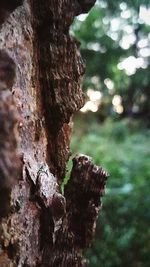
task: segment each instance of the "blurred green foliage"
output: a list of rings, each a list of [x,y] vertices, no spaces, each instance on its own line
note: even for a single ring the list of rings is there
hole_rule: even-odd
[[[150,117],[150,8],[150,0],[134,0],[130,1],[110,0],[98,0],[89,14],[85,17],[81,15],[77,18],[72,26],[72,33],[81,43],[81,52],[86,62],[86,72],[83,87],[85,91],[89,89],[97,90],[102,93],[102,97],[100,107],[96,115],[103,121],[109,116],[115,117],[116,113],[112,104],[113,97],[117,94],[117,95],[121,96],[123,111],[119,113],[121,117],[137,117],[145,120],[149,125]]]
[[[74,133],[71,146],[73,153],[84,153],[91,156],[96,164],[102,166],[110,173],[110,177],[107,182],[106,193],[103,199],[103,208],[98,218],[96,236],[92,244],[91,248],[86,251],[86,256],[90,262],[90,267],[141,267],[150,267],[150,261],[150,196],[149,192],[150,188],[150,169],[149,165],[150,155],[150,130],[138,129],[138,123],[127,119],[115,123],[108,119],[103,125],[99,125],[94,122],[89,123],[80,119],[82,118],[77,118],[74,129]]]

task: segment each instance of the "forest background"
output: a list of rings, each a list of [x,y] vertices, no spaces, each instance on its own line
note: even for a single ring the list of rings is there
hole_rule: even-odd
[[[105,1],[99,0],[88,15],[80,15],[74,22],[71,29],[71,34],[76,37],[81,44],[81,53],[86,62],[86,73],[84,77],[83,87],[86,98],[85,106],[81,110],[75,117],[75,123],[71,147],[73,155],[78,151],[92,156],[97,165],[101,165],[109,172],[110,176],[106,190],[106,194],[103,201],[103,210],[98,219],[96,235],[91,248],[85,253],[89,260],[91,267],[127,267],[149,267],[150,257],[150,196],[149,192],[150,184],[150,81],[150,6],[149,1],[144,0],[138,1],[128,1],[126,2],[118,0],[114,1],[110,0]]]

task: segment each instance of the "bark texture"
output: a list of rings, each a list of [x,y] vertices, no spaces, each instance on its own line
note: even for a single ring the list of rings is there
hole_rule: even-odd
[[[100,200],[107,175],[102,169],[94,165],[88,157],[77,155],[73,161],[73,167],[70,180],[65,189],[64,197],[60,192],[60,185],[65,175],[66,163],[70,155],[69,147],[71,130],[71,116],[82,107],[84,103],[83,94],[81,88],[81,81],[84,70],[84,65],[75,40],[69,36],[69,28],[75,16],[88,11],[96,1],[92,0],[73,1],[69,0],[24,0],[6,0],[0,2],[0,204],[0,267],[14,266],[71,267],[85,266],[85,262],[82,258],[82,252],[90,243],[94,233],[96,217],[100,206]]]

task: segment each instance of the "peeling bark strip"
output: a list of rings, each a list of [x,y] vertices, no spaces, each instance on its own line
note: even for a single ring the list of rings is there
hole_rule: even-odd
[[[67,202],[67,217],[69,221],[69,227],[70,231],[74,233],[74,244],[79,248],[83,249],[89,246],[95,232],[95,228],[96,218],[101,206],[101,198],[104,193],[104,188],[108,175],[102,168],[97,166],[93,164],[92,160],[88,157],[83,155],[78,155],[73,160],[73,166],[70,179],[65,189],[64,195],[65,195]]]
[[[47,265],[43,262],[43,266],[59,267],[63,266],[68,267],[73,267],[86,266],[86,262],[82,256],[82,251],[89,246],[91,242],[95,232],[96,220],[98,213],[101,207],[101,198],[104,192],[104,188],[108,174],[101,168],[93,164],[90,158],[81,154],[80,156],[76,156],[73,160],[73,166],[70,179],[68,183],[65,188],[66,208],[66,213],[63,218],[62,223],[59,229],[56,229],[54,242],[53,249],[53,258],[49,254],[44,258],[50,261]]]
[[[80,55],[77,51],[76,45],[73,39],[69,35],[69,28],[76,13],[76,6],[74,2],[66,1],[52,0],[44,1],[38,0],[33,2],[33,13],[35,17],[34,26],[36,38],[35,43],[37,46],[39,65],[39,77],[41,86],[43,101],[43,108],[45,108],[45,115],[48,127],[48,131],[55,134],[60,129],[64,123],[68,123],[72,114],[80,109],[83,105],[82,91],[80,85],[80,78],[84,72],[84,66]]]
[[[84,70],[84,65],[77,47],[77,43],[69,34],[69,28],[75,16],[88,11],[96,1],[94,0],[3,0],[0,3],[0,267],[82,267],[87,264],[82,258],[82,250],[88,247],[94,234],[96,217],[100,208],[100,197],[103,192],[107,175],[102,169],[95,166],[87,156],[75,156],[71,177],[66,187],[64,196],[60,193],[59,186],[64,177],[67,161],[70,155],[69,149],[71,130],[71,116],[82,107],[84,102],[81,86],[81,81]],[[17,146],[22,156],[22,167],[17,150]],[[14,84],[15,73],[16,71],[16,79]]]
[[[82,59],[79,52],[77,50],[77,46],[74,40],[69,35],[69,28],[77,11],[80,7],[77,1],[63,0],[62,1],[56,0],[50,0],[44,1],[39,0],[35,1],[32,1],[32,12],[34,16],[33,21],[33,26],[35,37],[34,43],[36,50],[35,54],[36,60],[35,60],[38,64],[37,74],[39,82],[42,101],[42,107],[46,123],[46,127],[48,143],[48,148],[47,159],[51,168],[51,170],[60,180],[64,177],[66,162],[69,158],[70,153],[69,150],[68,133],[70,126],[68,125],[72,115],[82,107],[84,103],[82,90],[81,89],[81,78],[84,72],[84,67]]]

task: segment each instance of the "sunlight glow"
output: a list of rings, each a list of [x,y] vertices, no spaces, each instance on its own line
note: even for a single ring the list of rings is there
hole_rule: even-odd
[[[141,57],[135,58],[137,57],[131,56],[127,58],[126,58],[117,65],[118,69],[121,70],[125,70],[126,74],[130,76],[131,75],[135,74],[137,69],[139,68],[143,68],[147,67],[147,64],[143,58]]]
[[[114,95],[112,102],[112,104],[115,106],[119,106],[117,105],[121,104],[122,100],[120,95]]]
[[[87,101],[83,107],[83,108],[80,109],[80,111],[86,113],[88,111],[96,112],[98,109],[101,101],[102,95],[103,94],[99,91],[96,91],[92,89],[88,89],[87,92],[87,96],[89,97],[89,101]]]
[[[87,44],[87,48],[90,50],[94,50],[92,51],[104,53],[106,52],[106,48],[101,46],[100,43],[96,42],[95,43],[93,42],[94,43],[90,42]]]
[[[125,19],[127,19],[131,17],[131,11],[130,10],[126,10],[121,12],[121,17]]]
[[[124,49],[129,49],[132,44],[133,46],[134,42],[135,44],[136,38],[134,34],[131,34],[123,36],[122,40],[119,42],[120,46]]]
[[[108,25],[109,23],[109,17],[104,17],[102,20],[102,21],[104,25]]]
[[[114,106],[114,108],[113,108],[116,113],[121,114],[123,113],[123,109],[124,110],[122,105],[117,105],[119,106]]]
[[[99,4],[101,8],[107,8],[107,2],[105,1],[101,1],[103,0],[99,1],[101,2],[97,1],[98,6]]]
[[[78,20],[82,22],[87,18],[88,14],[82,14],[78,16],[77,15]]]
[[[143,48],[149,45],[149,41],[148,38],[144,38],[138,41],[138,46],[139,48]]]
[[[95,91],[91,89],[88,89],[87,94],[90,100],[94,102],[95,101],[100,100],[102,96],[102,93],[99,91]]]
[[[107,36],[108,34],[109,38],[110,36],[112,40],[117,41],[119,36],[117,32],[108,32]]]
[[[125,2],[121,2],[123,3],[119,3],[121,4],[119,5],[121,10],[123,10],[127,9],[127,4]]]
[[[128,34],[134,33],[133,32],[133,27],[131,25],[128,25],[124,26],[124,32]]]
[[[150,55],[150,48],[145,48],[147,47],[140,49],[140,53],[139,51],[140,56],[145,57],[149,57]]]
[[[115,18],[111,20],[111,30],[114,31],[118,31],[120,27],[120,19],[116,18]]]
[[[98,76],[94,76],[91,78],[91,82],[96,85],[99,85],[100,84],[100,80]]]
[[[114,83],[111,79],[107,78],[104,80],[104,83],[109,90],[112,91],[114,88]]]
[[[83,107],[83,108],[80,109],[81,112],[86,113],[88,111],[96,112],[98,110],[98,106],[94,103],[91,101],[87,101]]]
[[[145,23],[149,25],[150,25],[150,8],[146,8],[145,6],[141,6],[140,9],[139,19],[144,23]]]
[[[87,44],[87,48],[90,50],[96,51],[100,51],[100,44],[97,42],[93,43],[89,43]]]
[[[122,99],[120,95],[115,95],[112,100],[112,103],[114,107],[113,106],[113,110],[119,114],[121,114],[123,111],[123,107],[121,103],[122,103]]]

